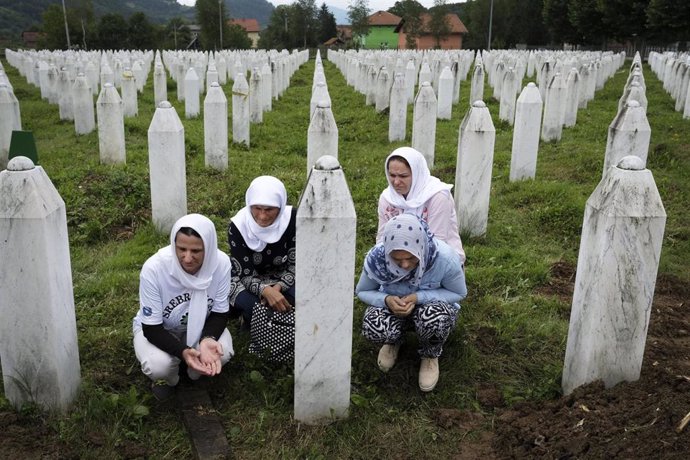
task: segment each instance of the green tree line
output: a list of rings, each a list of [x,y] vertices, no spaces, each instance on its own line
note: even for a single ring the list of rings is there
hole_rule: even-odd
[[[134,13],[127,19],[117,13],[108,13],[96,19],[91,0],[72,0],[64,12],[60,3],[51,4],[42,13],[42,31],[44,35],[39,47],[51,49],[64,49],[68,46],[84,49],[185,49],[192,43],[193,37],[188,22],[179,17],[173,18],[163,25],[152,23],[143,12]],[[228,16],[224,3],[220,3],[216,0],[198,0],[196,6],[196,20],[201,26],[197,47],[204,49],[217,49],[221,46],[219,20],[223,23],[222,48],[246,49],[251,47],[251,41],[242,27],[228,22]],[[69,41],[66,35],[69,30]]]
[[[449,5],[450,9],[459,15],[470,32],[463,42],[469,48],[485,48],[488,42],[489,20],[492,3],[493,7],[491,34],[491,48],[508,48],[520,44],[535,46],[551,44],[556,45],[567,43],[597,48],[612,43],[646,43],[665,44],[680,42],[681,49],[690,38],[690,2],[686,0],[469,0],[465,2]]]

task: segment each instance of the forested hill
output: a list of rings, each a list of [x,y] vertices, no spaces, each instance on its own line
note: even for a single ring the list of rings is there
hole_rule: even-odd
[[[182,5],[173,0],[65,0],[66,8],[91,3],[96,20],[101,16],[107,13],[115,13],[127,18],[135,12],[143,12],[152,23],[162,24],[174,17],[181,17],[193,23],[196,12],[195,8]],[[42,20],[42,14],[45,8],[51,4],[61,5],[60,0],[34,0],[28,1],[6,0],[0,0],[0,38],[16,39],[23,31],[33,27],[40,27]],[[266,0],[224,0],[227,6],[231,18],[256,18],[261,26],[265,26],[268,22],[274,6]]]

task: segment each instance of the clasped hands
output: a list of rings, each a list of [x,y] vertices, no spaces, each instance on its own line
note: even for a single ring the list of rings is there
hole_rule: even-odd
[[[279,284],[265,286],[261,294],[262,298],[262,304],[268,304],[274,311],[281,312],[288,312],[293,308],[282,293],[282,286]]]
[[[407,317],[411,313],[415,306],[417,302],[417,295],[413,293],[402,297],[391,295],[386,296],[385,300],[385,304],[394,315],[398,317]]]
[[[221,357],[223,356],[223,352],[222,345],[211,337],[205,337],[200,341],[198,349],[192,348],[188,348],[183,351],[182,355],[188,367],[201,374],[201,375],[212,376],[220,374],[222,367]]]

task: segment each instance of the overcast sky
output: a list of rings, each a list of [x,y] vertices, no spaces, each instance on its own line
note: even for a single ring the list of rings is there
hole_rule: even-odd
[[[369,8],[372,12],[380,10],[386,10],[394,5],[396,0],[369,0],[368,2]],[[326,3],[327,5],[337,7],[342,9],[346,9],[350,3],[350,0],[316,0],[315,2],[318,8],[322,3]],[[267,0],[276,6],[287,4],[292,4],[295,0]],[[427,8],[433,6],[433,0],[416,0]],[[196,0],[176,0],[180,3],[187,5],[193,5]],[[450,0],[446,3],[455,3],[460,0]]]

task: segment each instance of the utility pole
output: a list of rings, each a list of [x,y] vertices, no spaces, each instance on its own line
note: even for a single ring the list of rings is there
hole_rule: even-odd
[[[66,35],[68,49],[70,49],[71,48],[69,32],[67,18],[66,14],[65,1],[63,0],[62,1],[63,15],[64,19]]]
[[[488,37],[487,50],[491,51],[491,43],[492,25],[493,5],[493,0],[491,0],[490,5],[489,27],[488,33]]]
[[[222,9],[222,0],[218,0],[219,10],[219,20],[220,40],[220,44],[219,48],[223,50],[223,30]]]

